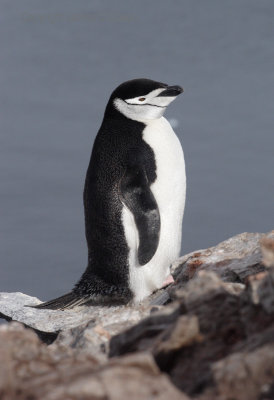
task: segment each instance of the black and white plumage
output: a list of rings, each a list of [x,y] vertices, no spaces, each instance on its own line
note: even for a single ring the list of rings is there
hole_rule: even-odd
[[[102,124],[95,140],[86,177],[84,192],[85,227],[88,250],[88,265],[82,277],[71,292],[61,297],[36,306],[38,308],[61,309],[83,304],[125,304],[131,300],[140,301],[161,286],[170,273],[170,263],[179,256],[181,241],[181,228],[184,209],[186,185],[184,157],[179,140],[167,120],[162,116],[167,107],[183,90],[178,86],[172,86],[146,79],[135,79],[121,84],[112,94],[107,105]]]

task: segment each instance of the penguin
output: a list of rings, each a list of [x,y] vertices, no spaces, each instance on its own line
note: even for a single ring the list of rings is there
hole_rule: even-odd
[[[85,181],[83,198],[85,215],[85,229],[88,251],[88,266],[72,291],[60,297],[35,306],[40,309],[60,309],[71,308],[78,305],[103,305],[126,304],[130,302],[139,302],[156,290],[172,282],[173,278],[170,274],[170,265],[179,255],[181,244],[182,223],[186,192],[186,181],[184,155],[180,142],[168,121],[163,116],[165,110],[184,89],[179,86],[172,86],[148,79],[134,79],[123,83],[114,90],[107,104],[101,126],[95,139]]]

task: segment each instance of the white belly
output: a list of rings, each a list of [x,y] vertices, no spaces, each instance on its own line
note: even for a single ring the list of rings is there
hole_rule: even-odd
[[[151,121],[146,127],[143,133],[143,138],[150,146],[153,150],[155,155],[157,177],[155,182],[150,186],[157,202],[160,214],[161,222],[161,226],[159,244],[156,252],[152,259],[144,266],[139,266],[138,261],[137,252],[139,239],[133,216],[127,208],[123,209],[122,217],[127,241],[130,249],[129,254],[129,270],[130,286],[134,294],[135,301],[140,301],[162,285],[165,279],[169,274],[170,265],[179,255],[181,244],[181,238],[182,222],[185,202],[186,184],[185,165],[183,151],[178,138],[166,119],[163,117],[159,119]]]

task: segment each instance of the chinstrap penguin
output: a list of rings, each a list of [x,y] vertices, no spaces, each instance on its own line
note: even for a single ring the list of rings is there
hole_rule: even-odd
[[[170,274],[170,265],[179,255],[181,244],[181,234],[186,192],[186,182],[184,156],[180,142],[169,123],[163,116],[167,106],[184,90],[179,86],[171,86],[148,79],[135,79],[123,83],[114,90],[107,104],[102,124],[95,140],[86,176],[84,191],[85,229],[88,250],[88,265],[80,280],[71,292],[51,301],[40,304],[35,308],[62,309],[85,304],[125,304],[132,300],[136,302],[140,301],[157,289],[172,281]]]

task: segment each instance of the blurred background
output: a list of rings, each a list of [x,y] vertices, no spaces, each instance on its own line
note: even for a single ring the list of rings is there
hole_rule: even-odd
[[[124,80],[143,77],[184,86],[185,92],[169,108],[166,116],[172,123],[183,145],[186,161],[187,183],[187,198],[183,228],[182,254],[211,246],[240,232],[265,232],[273,229],[274,213],[274,185],[273,181],[274,159],[274,31],[273,26],[274,4],[272,0],[232,0],[224,2],[217,0],[157,0],[149,2],[144,0],[115,1],[95,0],[1,0],[0,5],[0,249],[0,291],[21,291],[45,300],[62,294],[71,289],[86,267],[87,253],[84,231],[84,218],[82,197],[85,175],[94,139],[101,122],[105,106],[113,89]]]

